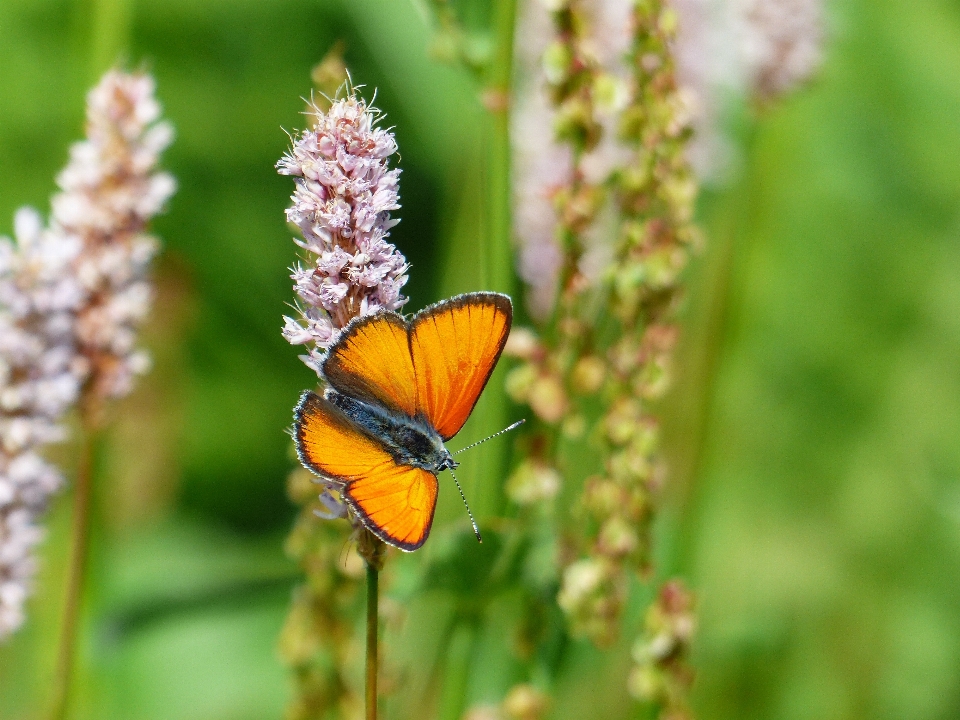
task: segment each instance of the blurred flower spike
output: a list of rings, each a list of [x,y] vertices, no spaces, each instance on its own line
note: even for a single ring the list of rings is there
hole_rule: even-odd
[[[172,126],[158,120],[161,109],[154,97],[154,81],[148,74],[109,71],[87,97],[86,139],[71,146],[69,163],[56,180],[61,191],[52,198],[52,219],[46,228],[38,211],[23,207],[15,216],[15,241],[0,237],[0,640],[16,630],[24,621],[24,605],[36,567],[32,552],[44,535],[38,521],[52,494],[62,485],[61,472],[38,454],[45,445],[65,439],[64,416],[81,397],[91,402],[128,393],[136,375],[150,367],[146,354],[135,348],[136,330],[150,309],[151,289],[145,275],[158,243],[144,232],[148,220],[162,209],[176,187],[172,176],[154,170],[160,154],[173,139]]]
[[[137,329],[147,316],[152,300],[152,288],[145,274],[159,247],[155,238],[145,232],[148,221],[161,211],[177,187],[172,175],[155,170],[161,153],[173,140],[172,125],[159,120],[161,109],[155,97],[155,83],[151,75],[110,70],[88,95],[86,139],[71,146],[69,163],[56,180],[62,191],[52,199],[51,231],[68,243],[79,242],[82,248],[73,269],[85,295],[79,310],[75,329],[79,351],[88,364],[88,382],[93,397],[105,398],[125,396],[132,389],[135,376],[149,370],[149,357],[135,346]]]
[[[646,615],[644,633],[635,643],[632,653],[635,664],[628,682],[630,693],[639,699],[656,704],[660,709],[659,717],[665,720],[686,720],[693,717],[686,699],[695,676],[689,664],[691,645],[696,629],[696,617],[693,597],[680,580],[671,580],[664,585]]]
[[[18,210],[15,220],[15,240],[0,238],[0,640],[17,630],[24,622],[24,606],[35,569],[33,550],[44,535],[37,522],[50,497],[63,483],[60,471],[37,454],[44,445],[64,439],[66,432],[59,422],[78,397],[83,373],[75,352],[72,329],[83,291],[69,268],[77,253],[78,243],[70,243],[44,229],[40,215],[30,207]]]
[[[314,120],[313,128],[293,135],[293,147],[277,164],[278,173],[295,177],[296,188],[286,215],[289,222],[298,227],[304,239],[295,241],[308,256],[291,270],[299,302],[299,318],[286,317],[282,335],[292,344],[312,346],[303,361],[317,372],[325,349],[334,341],[338,333],[354,316],[370,314],[382,309],[397,310],[407,301],[400,291],[407,280],[405,259],[387,239],[390,229],[400,221],[391,218],[390,212],[399,209],[397,186],[401,170],[388,168],[388,158],[398,150],[392,132],[376,126],[379,112],[357,97],[353,88],[348,87],[348,96],[334,101],[326,113],[316,106],[307,115]]]

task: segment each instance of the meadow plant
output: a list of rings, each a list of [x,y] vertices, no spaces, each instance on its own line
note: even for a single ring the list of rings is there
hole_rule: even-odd
[[[18,629],[25,622],[25,605],[36,569],[35,547],[43,537],[42,516],[52,495],[64,484],[61,471],[40,455],[45,445],[65,439],[64,415],[76,402],[85,372],[76,351],[73,327],[84,294],[71,268],[80,246],[45,229],[40,215],[29,207],[18,211],[14,221],[15,240],[0,237],[0,641]]]
[[[552,131],[552,105],[542,73],[542,58],[552,37],[549,13],[541,3],[523,3],[519,11],[516,50],[517,69],[511,118],[513,232],[518,244],[517,272],[527,288],[525,295],[527,309],[534,318],[543,322],[551,313],[556,299],[558,278],[564,255],[556,236],[557,219],[552,198],[571,178],[573,153],[568,145],[557,140]]]
[[[582,320],[592,289],[597,287],[611,251],[608,176],[625,157],[616,134],[616,118],[626,98],[627,88],[619,56],[629,48],[629,5],[624,3],[589,3],[576,0],[547,6],[528,2],[521,14],[523,44],[542,50],[540,57],[529,58],[529,48],[517,53],[531,78],[518,88],[514,113],[514,230],[518,243],[518,272],[527,283],[528,306],[547,337],[540,337],[529,329],[516,331],[506,352],[525,361],[508,376],[508,391],[515,400],[530,405],[537,421],[531,424],[530,458],[521,463],[511,478],[513,500],[530,493],[517,489],[561,474],[557,470],[559,436],[583,433],[583,416],[577,409],[576,392],[596,392],[598,360],[589,352],[590,329]],[[580,382],[575,388],[570,381],[575,374]]]
[[[684,269],[703,241],[692,220],[699,176],[708,180],[724,169],[721,104],[728,90],[761,104],[803,81],[817,66],[821,31],[819,3],[787,0],[675,0],[533,0],[518,4],[511,104],[513,231],[517,247],[517,266],[533,327],[515,328],[504,353],[520,360],[505,379],[509,396],[533,410],[505,490],[517,513],[508,543],[529,543],[528,567],[542,566],[522,582],[530,594],[528,627],[537,628],[544,594],[553,586],[554,601],[567,617],[568,632],[607,647],[619,637],[623,612],[634,578],[653,579],[651,530],[666,479],[656,407],[671,385],[673,355],[679,334],[675,319],[683,296]],[[659,707],[662,717],[687,717],[685,697],[692,675],[686,663],[694,628],[693,597],[678,580],[669,580],[652,601],[627,685],[636,697]],[[474,70],[471,34],[449,3],[433,2],[441,54]],[[534,629],[517,643],[520,656],[530,656],[544,635]],[[507,717],[505,706],[478,705],[469,712],[479,717]]]
[[[380,309],[397,310],[407,301],[399,292],[406,281],[406,261],[386,239],[397,220],[390,219],[390,212],[399,208],[397,189],[400,170],[388,168],[387,159],[398,150],[392,132],[375,126],[377,112],[355,95],[334,102],[326,113],[316,109],[314,128],[294,136],[292,150],[277,163],[278,173],[294,177],[296,189],[287,212],[287,221],[298,228],[304,238],[294,241],[309,255],[309,264],[293,267],[299,318],[284,317],[283,337],[293,345],[309,345],[308,354],[301,359],[318,373],[324,350],[336,339],[338,333],[353,317],[375,313]]]
[[[50,231],[81,246],[72,269],[85,295],[77,313],[75,332],[78,352],[88,366],[83,391],[84,403],[98,405],[106,399],[126,396],[132,389],[135,377],[149,369],[149,356],[136,346],[137,330],[148,314],[153,294],[147,271],[159,248],[156,238],[146,232],[149,220],[161,211],[177,187],[171,174],[156,170],[160,155],[174,138],[172,125],[159,119],[161,110],[155,96],[155,81],[147,73],[126,73],[111,69],[87,96],[86,139],[71,146],[69,163],[56,180],[62,191],[53,197]],[[91,405],[86,411],[97,412]]]
[[[739,0],[734,4],[740,37],[739,44],[747,88],[759,102],[767,103],[785,95],[810,79],[821,66],[824,29],[822,0]]]
[[[688,158],[702,183],[724,184],[731,179],[736,166],[735,142],[729,136],[726,119],[744,99],[756,108],[762,109],[805,84],[814,76],[822,62],[824,31],[823,3],[819,0],[675,0],[670,4],[679,19],[674,48],[678,88],[689,108],[694,132],[687,149]]]
[[[507,376],[507,393],[533,411],[517,466],[507,482],[506,494],[519,510],[514,531],[530,545],[529,566],[548,564],[526,579],[530,632],[517,642],[521,656],[531,656],[544,634],[536,630],[544,593],[553,586],[554,601],[566,615],[570,633],[606,646],[615,641],[632,576],[650,577],[650,526],[664,473],[659,454],[659,426],[649,407],[668,387],[670,354],[678,333],[670,321],[680,296],[682,271],[699,239],[691,220],[696,188],[687,160],[691,113],[676,85],[672,55],[677,16],[657,0],[552,0],[520,5],[512,115],[514,231],[518,246],[518,273],[527,284],[526,303],[537,328],[515,328],[505,352],[521,361]],[[464,36],[448,31],[459,26],[450,16],[450,7],[441,3],[437,25],[448,43]],[[468,716],[508,717],[506,699],[501,706],[477,706]],[[681,664],[688,644],[677,645]]]
[[[289,343],[308,347],[302,362],[318,373],[324,352],[352,318],[383,310],[399,310],[407,300],[400,292],[406,281],[407,262],[387,239],[396,222],[389,214],[398,208],[399,169],[390,169],[388,160],[398,149],[392,132],[376,126],[379,113],[347,86],[347,96],[333,100],[326,111],[315,105],[306,114],[314,122],[311,128],[294,135],[292,148],[277,164],[278,173],[294,177],[295,189],[286,218],[303,236],[295,241],[305,257],[290,270],[298,300],[296,317],[284,317],[283,336]],[[313,717],[325,707],[338,707],[348,716],[360,703],[342,675],[344,658],[351,641],[348,601],[354,600],[362,570],[356,563],[338,564],[338,552],[344,541],[338,530],[317,522],[317,517],[348,517],[357,537],[357,548],[368,568],[368,602],[376,613],[377,572],[382,568],[385,546],[350,514],[331,485],[315,493],[317,479],[300,469],[291,476],[289,493],[304,506],[287,543],[288,552],[302,564],[308,583],[297,590],[281,641],[281,651],[297,675],[297,694],[287,716],[294,718]],[[374,617],[374,660],[376,664],[376,621]]]
[[[87,437],[77,477],[73,545],[55,702],[62,710],[69,678],[85,560],[91,482],[90,435],[99,424],[102,400],[128,394],[135,376],[150,367],[146,354],[135,347],[137,329],[150,309],[151,289],[145,273],[158,245],[145,231],[148,220],[162,209],[176,187],[171,175],[154,170],[161,152],[172,140],[172,127],[158,120],[160,111],[149,74],[109,71],[87,97],[87,138],[71,146],[69,163],[56,179],[61,191],[52,197],[52,216],[46,228],[38,212],[24,207],[15,218],[15,240],[0,240],[0,639],[23,623],[23,605],[36,566],[31,553],[43,534],[38,521],[52,493],[62,485],[61,472],[38,455],[44,445],[65,439],[63,416],[79,400]]]
[[[650,527],[665,474],[659,451],[659,425],[649,406],[669,387],[669,359],[678,333],[671,320],[681,294],[681,273],[699,239],[691,220],[696,189],[687,158],[690,114],[675,81],[673,51],[676,16],[661,2],[584,2],[574,0],[552,4],[553,36],[543,55],[544,82],[551,99],[555,139],[568,147],[573,163],[566,182],[550,189],[557,242],[562,251],[555,308],[538,330],[515,338],[508,350],[522,361],[507,380],[513,399],[528,404],[541,422],[530,445],[534,457],[523,461],[511,480],[525,486],[542,484],[547,471],[580,488],[559,536],[560,585],[556,601],[566,614],[571,632],[606,647],[616,639],[632,576],[650,577]],[[574,456],[583,456],[584,443],[602,458],[592,469]],[[630,32],[623,40],[606,26],[625,27]],[[688,645],[678,646],[678,666]],[[663,698],[637,695],[658,702]]]
[[[688,703],[689,690],[695,676],[687,662],[696,625],[692,596],[680,580],[671,580],[664,584],[646,614],[643,633],[634,644],[632,655],[635,664],[628,679],[628,689],[636,698],[662,707],[661,717],[671,720],[685,720],[693,716]]]
[[[466,67],[483,84],[479,96],[494,115],[508,104],[491,100],[497,77],[515,78],[510,111],[513,213],[519,272],[534,327],[514,329],[504,353],[520,360],[507,376],[507,393],[534,413],[504,490],[517,516],[498,530],[506,547],[528,553],[526,576],[503,582],[523,585],[529,616],[521,624],[516,650],[523,659],[535,656],[546,597],[566,617],[568,633],[606,648],[618,638],[632,578],[652,579],[651,529],[666,478],[655,407],[670,386],[672,357],[679,333],[674,320],[683,295],[683,271],[702,241],[692,216],[698,186],[691,166],[693,127],[703,127],[702,107],[709,84],[677,79],[678,14],[662,0],[557,0],[521,3],[514,52],[479,52],[476,33],[461,22],[452,4],[431,2],[436,21],[435,52]],[[307,108],[313,128],[293,136],[293,148],[276,167],[297,182],[287,219],[300,230],[304,261],[293,268],[298,314],[285,318],[284,338],[308,349],[302,360],[315,371],[341,329],[355,316],[403,306],[407,263],[386,240],[397,208],[397,172],[387,165],[397,147],[390,132],[376,128],[376,113],[352,92]],[[350,515],[331,486],[316,495],[313,477],[299,469],[291,475],[289,493],[303,508],[287,546],[306,572],[306,584],[297,591],[280,646],[296,673],[298,691],[289,717],[307,718],[334,706],[347,716],[359,712],[359,693],[349,682],[345,666],[359,650],[351,629],[356,622],[362,561],[352,550],[338,563],[329,545],[343,546],[349,525],[316,523],[316,515],[332,518]],[[623,681],[635,697],[660,708],[661,717],[689,717],[686,694],[693,677],[687,661],[695,625],[693,595],[677,580],[668,580],[655,595],[633,652],[634,667]],[[754,97],[765,98],[814,66],[799,33],[790,41],[759,21],[773,17],[746,0],[728,8],[779,51],[754,52],[746,41],[735,51],[741,59],[762,56],[772,65],[742,59]],[[520,683],[498,704],[472,707],[466,717],[540,718],[549,706],[542,675],[536,684]],[[361,556],[374,571],[382,563],[382,547],[352,518]],[[317,67],[325,83],[343,74],[341,50]],[[704,3],[678,2],[680,13],[704,12]],[[491,30],[498,42],[512,36],[495,23]]]
[[[7,632],[22,620],[16,606],[21,603],[34,565],[28,554],[41,535],[35,519],[60,481],[59,472],[36,454],[43,444],[64,438],[61,423],[65,412],[77,402],[84,431],[75,485],[71,556],[53,702],[54,717],[64,713],[69,689],[88,544],[95,436],[101,427],[104,400],[129,394],[136,376],[150,368],[147,354],[136,347],[137,331],[149,311],[152,293],[146,274],[158,244],[145,228],[176,190],[172,175],[155,170],[160,154],[173,139],[172,126],[159,120],[154,81],[148,74],[110,70],[87,96],[86,138],[70,147],[70,162],[56,180],[61,191],[53,196],[51,217],[45,228],[37,212],[23,209],[17,215],[16,242],[3,241],[0,271],[0,353],[3,387],[0,412],[3,440],[3,487],[9,490],[9,503],[0,515],[0,536],[3,540],[2,592]]]
[[[552,13],[554,37],[543,57],[544,79],[553,101],[553,125],[557,141],[568,144],[574,161],[568,183],[552,190],[556,235],[564,255],[554,318],[524,343],[514,342],[510,350],[524,361],[507,381],[513,398],[528,404],[545,424],[561,428],[534,445],[543,449],[542,463],[556,463],[563,435],[574,440],[588,429],[585,408],[599,398],[607,411],[592,420],[592,438],[604,446],[605,471],[586,480],[578,510],[593,530],[591,538],[572,538],[558,602],[570,615],[575,632],[587,634],[603,645],[614,637],[627,586],[623,568],[646,569],[653,459],[656,445],[656,425],[640,404],[663,391],[662,367],[675,333],[657,323],[651,312],[672,309],[670,296],[695,234],[689,226],[695,188],[687,171],[683,152],[688,133],[684,105],[677,95],[668,40],[674,16],[645,4],[572,2],[557,3]],[[600,237],[601,254],[587,263],[587,237]],[[633,33],[623,38],[604,28],[621,25]]]

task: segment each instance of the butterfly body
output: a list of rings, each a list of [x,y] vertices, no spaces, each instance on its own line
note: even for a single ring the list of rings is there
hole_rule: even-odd
[[[442,439],[437,432],[423,417],[417,416],[412,418],[401,412],[394,411],[381,405],[366,403],[329,389],[325,393],[325,397],[365,431],[380,441],[398,464],[425,469],[436,475],[446,469],[455,469],[458,465],[445,447]]]
[[[342,497],[362,523],[383,541],[409,552],[425,543],[432,524],[438,490],[437,474],[459,466],[443,444],[457,434],[468,418],[500,356],[512,323],[512,305],[509,297],[495,293],[469,293],[430,306],[408,321],[397,313],[382,312],[354,319],[330,347],[320,369],[328,386],[322,395],[305,391],[295,411],[295,442],[302,465],[340,489]]]

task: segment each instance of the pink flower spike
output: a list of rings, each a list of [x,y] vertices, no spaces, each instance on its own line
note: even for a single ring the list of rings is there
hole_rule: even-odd
[[[316,120],[312,128],[293,135],[293,148],[275,165],[279,174],[293,177],[296,186],[286,213],[287,220],[299,228],[303,239],[293,241],[306,252],[302,264],[291,269],[294,289],[302,305],[299,319],[284,318],[283,336],[292,344],[311,344],[315,347],[302,360],[316,371],[323,352],[333,342],[339,330],[353,317],[383,310],[399,310],[407,300],[399,293],[407,279],[405,258],[385,239],[397,221],[389,213],[400,208],[397,191],[400,169],[389,169],[388,159],[398,148],[391,132],[375,126],[379,113],[351,91],[347,97],[336,100],[325,114],[317,108],[308,115]]]

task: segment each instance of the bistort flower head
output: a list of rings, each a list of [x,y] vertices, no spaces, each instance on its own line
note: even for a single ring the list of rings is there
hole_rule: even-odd
[[[678,17],[678,30],[674,47],[679,91],[691,114],[693,135],[688,143],[687,155],[699,178],[708,183],[725,183],[736,165],[738,150],[728,127],[731,97],[742,97],[762,108],[800,88],[816,74],[823,61],[824,11],[822,0],[672,0],[671,7]]]
[[[314,128],[293,135],[293,148],[276,164],[279,174],[294,176],[296,187],[286,218],[300,229],[303,239],[294,241],[308,253],[303,264],[294,267],[291,274],[299,300],[299,318],[284,317],[283,335],[291,344],[312,346],[303,361],[316,371],[323,352],[352,318],[382,309],[397,310],[407,301],[400,291],[407,280],[405,259],[387,239],[391,228],[400,221],[391,218],[390,212],[398,209],[399,169],[388,169],[388,159],[398,149],[392,132],[376,126],[379,113],[351,90],[349,96],[335,100],[326,113],[316,107],[307,115],[315,120]]]
[[[145,273],[158,248],[155,238],[145,233],[148,221],[159,212],[177,188],[171,174],[155,171],[160,154],[173,140],[172,125],[159,120],[160,107],[154,96],[155,82],[148,73],[126,73],[112,69],[88,95],[86,139],[71,146],[69,163],[56,180],[62,192],[53,197],[51,230],[66,242],[82,244],[74,272],[86,296],[77,319],[76,332],[79,352],[88,362],[92,392],[103,398],[123,396],[131,390],[134,377],[148,370],[149,360],[144,351],[135,348],[136,330],[148,313],[153,294]]]
[[[75,353],[73,333],[73,316],[83,297],[83,290],[70,270],[80,246],[44,230],[38,212],[24,207],[15,217],[15,241],[0,237],[0,641],[16,630],[24,622],[24,606],[35,570],[33,551],[44,535],[38,521],[51,495],[63,484],[59,471],[40,457],[41,447],[66,437],[59,420],[77,399],[84,370]]]
[[[80,397],[99,399],[124,395],[131,389],[134,376],[148,368],[146,355],[135,348],[136,330],[149,309],[151,290],[144,274],[158,244],[144,232],[149,219],[161,209],[176,187],[171,175],[154,171],[160,153],[172,139],[172,127],[156,120],[160,117],[151,76],[109,71],[87,97],[87,138],[71,146],[70,161],[57,180],[61,191],[52,198],[52,216],[48,227],[34,209],[20,209],[15,218],[15,241],[0,238],[0,640],[24,622],[23,608],[35,570],[33,550],[44,534],[38,521],[51,495],[63,484],[60,472],[39,456],[45,445],[65,439],[62,418]]]
[[[563,263],[563,252],[557,236],[557,214],[554,204],[554,195],[569,182],[573,169],[573,153],[570,147],[556,140],[553,130],[554,111],[544,77],[542,57],[553,38],[551,20],[547,8],[540,2],[522,3],[518,9],[519,19],[515,42],[515,61],[519,69],[511,110],[511,126],[513,189],[513,231],[518,247],[517,270],[527,287],[526,299],[531,315],[539,321],[549,317],[556,299],[558,281]]]
[[[785,94],[806,81],[818,70],[822,62],[823,26],[823,10],[821,0],[739,0],[735,5],[740,13],[741,52],[748,85],[753,94],[761,100],[768,101]]]

